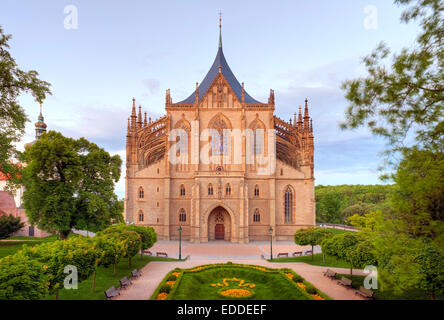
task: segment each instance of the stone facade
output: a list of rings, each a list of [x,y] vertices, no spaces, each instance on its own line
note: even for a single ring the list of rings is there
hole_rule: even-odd
[[[253,99],[236,79],[225,60],[220,39],[218,52],[214,63],[201,85],[196,84],[196,89],[190,97],[174,104],[168,89],[165,104],[166,115],[154,121],[142,115],[141,106],[137,112],[134,98],[128,125],[126,149],[126,177],[125,218],[127,222],[154,227],[160,239],[178,239],[180,225],[182,238],[196,243],[220,239],[241,243],[270,239],[270,226],[274,240],[291,240],[297,229],[315,225],[315,209],[313,165],[313,130],[306,99],[304,117],[300,106],[293,120],[286,122],[275,116],[274,90],[270,90],[270,95],[267,103],[261,103]],[[219,131],[220,136],[212,135]],[[178,152],[177,146],[183,147]]]

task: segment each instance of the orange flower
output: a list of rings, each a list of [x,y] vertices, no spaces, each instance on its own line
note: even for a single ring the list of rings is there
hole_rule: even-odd
[[[250,296],[251,295],[251,291],[244,289],[228,289],[220,292],[223,296],[236,297],[234,298]]]
[[[157,297],[156,296],[156,300],[166,300],[166,299],[168,296],[168,294],[166,293],[159,293]]]
[[[297,285],[302,289],[305,291],[306,285],[300,282],[298,282]]]
[[[324,298],[316,294],[312,294],[311,296],[316,300],[326,300]]]

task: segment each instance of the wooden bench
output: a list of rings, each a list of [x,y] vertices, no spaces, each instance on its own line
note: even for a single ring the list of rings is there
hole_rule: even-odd
[[[339,279],[338,282],[338,283],[343,285],[349,288],[351,288],[352,284],[352,280],[347,278],[343,276],[340,281]]]
[[[122,288],[126,288],[130,283],[131,285],[131,280],[126,276],[120,280],[121,289]]]
[[[312,254],[312,250],[308,250],[304,252],[304,255],[307,255]]]
[[[107,300],[108,300],[118,295],[120,295],[120,289],[115,288],[115,286],[112,286],[112,287],[105,291],[105,295]]]
[[[335,279],[336,277],[337,272],[336,274],[336,272],[330,269],[328,269],[324,272],[324,276],[328,276],[327,277]]]
[[[354,293],[357,294],[358,294],[368,299],[373,299],[374,293],[375,292],[362,286],[361,285],[359,290]]]
[[[294,252],[293,255],[294,256],[302,256],[303,252],[301,251],[296,251],[298,252]]]
[[[152,252],[148,250],[144,250],[143,253],[143,254],[147,255],[152,256]]]
[[[141,276],[141,272],[139,270],[135,269],[131,272],[131,277],[134,278]]]
[[[280,257],[288,257],[288,253],[278,253],[277,257],[279,258]]]
[[[168,257],[167,253],[163,252],[156,252],[156,256],[161,256]]]

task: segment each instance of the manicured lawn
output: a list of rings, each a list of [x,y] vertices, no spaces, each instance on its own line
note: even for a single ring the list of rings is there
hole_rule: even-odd
[[[229,299],[252,300],[312,300],[313,298],[293,281],[289,279],[288,274],[295,275],[294,272],[286,269],[278,270],[270,269],[259,266],[220,264],[215,265],[201,266],[186,270],[180,269],[176,269],[169,273],[161,283],[151,298],[156,299],[161,291],[158,291],[168,283],[168,279],[173,273],[179,274],[178,278],[174,282],[170,281],[172,288],[167,299],[176,300],[225,300]],[[237,297],[222,295],[228,292],[242,294]],[[325,298],[329,298],[322,293],[319,293]]]
[[[277,258],[273,258],[273,260],[267,260],[270,262],[280,263],[285,262],[303,262],[311,265],[331,267],[345,268],[349,268],[351,266],[345,261],[332,256],[325,255],[325,262],[324,264],[322,254],[314,254],[314,260],[312,260],[312,256],[310,255],[299,257]]]
[[[375,291],[374,298],[376,300],[431,300],[428,294],[424,291],[419,289],[415,289],[401,294],[395,294],[388,290],[383,291],[377,290],[372,290]],[[365,276],[353,275],[352,280],[352,284],[353,288],[358,289],[363,285]],[[338,280],[343,276],[350,279],[350,274],[337,274],[336,276]],[[436,299],[439,300],[444,300],[444,296],[437,296]]]
[[[345,230],[334,228],[326,228],[330,231],[335,235],[337,234],[350,233],[355,233],[355,231]]]
[[[23,245],[32,246],[43,243],[41,242],[43,241],[32,241],[28,240],[30,241],[0,241],[0,259],[6,256],[14,254],[18,251],[22,249]]]
[[[114,285],[117,289],[120,285],[119,280],[126,276],[130,277],[132,269],[142,269],[147,264],[152,261],[177,261],[176,259],[157,257],[135,255],[132,260],[132,266],[128,266],[128,259],[122,259],[117,267],[117,276],[114,276],[113,271],[113,267],[106,268],[100,267],[97,272],[95,292],[92,294],[92,276],[88,279],[79,283],[77,290],[73,289],[63,289],[59,291],[59,300],[101,300],[105,299],[104,291],[105,291]],[[55,300],[55,295],[51,295],[45,300]]]
[[[57,237],[55,236],[44,237],[46,238],[27,237],[19,236],[13,237],[0,241],[0,259],[6,256],[14,254],[18,251],[22,249],[23,245],[32,246],[38,245],[48,241],[57,241]],[[79,236],[75,234],[70,234],[68,238],[75,237]],[[7,241],[9,240],[15,240],[13,241]]]

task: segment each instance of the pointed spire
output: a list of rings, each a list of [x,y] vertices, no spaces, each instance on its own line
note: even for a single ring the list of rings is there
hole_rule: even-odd
[[[43,115],[42,114],[42,105],[40,102],[40,113],[38,117],[38,121],[35,124],[36,137],[35,135],[36,140],[39,140],[41,136],[44,132],[46,132],[47,125],[45,124]]]
[[[242,82],[242,87],[241,98],[241,102],[244,103],[245,101],[245,93],[244,82]]]
[[[308,109],[308,99],[305,100],[305,104],[304,121],[304,131],[308,132],[309,130],[309,118],[310,120]]]
[[[298,130],[302,131],[300,130],[302,130],[302,126],[303,122],[302,119],[302,115],[301,106],[299,106],[298,122]]]
[[[221,22],[222,16],[222,12],[220,12],[219,15],[219,30],[220,28],[219,32],[220,30],[219,35],[219,49],[222,49],[222,42],[221,27],[222,27]]]
[[[147,112],[145,112],[144,115],[144,127],[148,126],[147,125]]]
[[[132,102],[133,100],[132,109],[132,114],[131,114],[132,116],[136,116],[136,110],[135,103],[135,99],[133,96]]]
[[[143,121],[142,118],[141,105],[139,105],[138,117],[138,121],[137,122],[139,130],[141,127],[142,129],[142,125]]]
[[[293,126],[295,126],[296,128],[297,122],[297,114],[295,111],[293,119]]]

